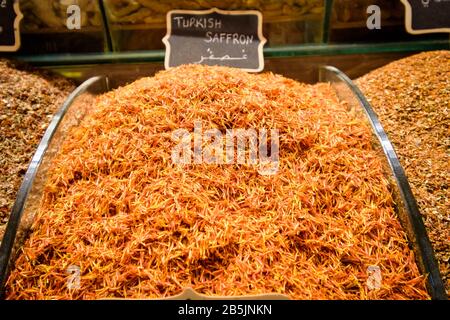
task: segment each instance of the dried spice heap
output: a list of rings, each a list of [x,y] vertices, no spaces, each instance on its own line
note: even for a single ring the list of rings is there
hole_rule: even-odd
[[[450,294],[450,200],[449,187],[450,155],[450,51],[434,51],[419,54],[393,62],[366,75],[356,81],[373,106],[383,124],[385,129],[394,145],[407,175],[425,222],[435,253],[440,265],[440,270],[446,284],[447,290]]]
[[[328,84],[306,85],[271,73],[256,75],[225,67],[210,67],[197,65],[174,68],[110,92],[98,98],[94,110],[69,136],[55,159],[31,236],[26,242],[8,281],[7,294],[9,299],[28,298],[62,298],[91,299],[109,297],[163,297],[176,294],[187,286],[207,295],[239,295],[263,293],[283,293],[293,298],[316,299],[358,299],[362,298],[423,299],[428,297],[406,237],[396,217],[379,155],[372,147],[370,128],[338,101],[333,89]],[[182,166],[171,163],[171,151],[176,143],[171,139],[172,131],[183,128],[192,133],[195,120],[201,120],[204,128],[280,129],[280,163],[278,174],[265,176],[259,174],[255,165],[195,164]],[[381,289],[370,291],[366,288],[367,268],[372,265],[380,266],[383,278]],[[80,288],[68,290],[66,269],[77,265],[81,270]]]
[[[8,218],[24,175],[31,159],[53,115],[73,89],[73,85],[63,78],[43,71],[32,70],[21,65],[15,64],[9,61],[0,59],[0,172],[0,241],[1,241]]]

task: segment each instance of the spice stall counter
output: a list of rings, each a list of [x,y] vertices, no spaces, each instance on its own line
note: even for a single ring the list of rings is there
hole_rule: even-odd
[[[126,85],[115,79],[96,77],[87,80],[74,91],[53,119],[27,171],[11,215],[0,251],[2,293],[9,299],[26,298],[67,298],[74,299],[170,297],[190,286],[201,294],[225,296],[278,293],[297,299],[446,299],[446,294],[429,239],[403,169],[383,128],[364,96],[344,73],[332,67],[321,68],[315,77],[324,83],[306,85],[275,75],[251,75],[239,70],[219,67],[183,66]],[[235,125],[280,130],[278,174],[261,175],[255,166],[247,164],[185,164],[180,167],[170,163],[171,131],[195,129],[193,115],[202,120],[202,125],[225,131]],[[67,289],[67,268],[75,266],[80,273],[80,287]],[[371,279],[367,272],[376,273]]]

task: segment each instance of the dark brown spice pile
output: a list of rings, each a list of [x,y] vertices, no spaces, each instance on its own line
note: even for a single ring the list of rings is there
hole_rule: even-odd
[[[23,65],[0,58],[0,195],[0,242],[19,188],[30,161],[54,113],[62,104],[64,100],[75,87],[68,80],[41,70],[33,70]]]
[[[393,62],[362,77],[356,81],[376,111],[394,145],[406,172],[414,194],[417,200],[440,266],[440,270],[449,292],[450,288],[450,199],[449,195],[450,145],[450,51],[433,51],[422,53]]]

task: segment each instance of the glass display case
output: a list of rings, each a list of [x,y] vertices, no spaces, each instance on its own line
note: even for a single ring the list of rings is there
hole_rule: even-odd
[[[322,42],[322,38],[325,8],[325,0],[251,0],[229,1],[207,1],[197,0],[175,1],[151,0],[103,0],[113,48],[116,51],[153,50],[165,48],[161,40],[166,33],[166,14],[171,10],[179,9],[190,10],[203,10],[213,8],[228,10],[259,10],[263,15],[263,32],[268,41],[267,46],[271,47],[285,45]]]
[[[21,47],[18,52],[1,54],[9,56],[25,56],[29,59],[43,58],[47,64],[52,64],[53,58],[44,58],[48,54],[60,54],[59,59],[65,54],[80,55],[84,54],[103,59],[111,52],[124,55],[134,52],[154,57],[159,53],[158,60],[164,60],[162,51],[165,47],[162,41],[167,32],[166,19],[167,13],[172,10],[206,10],[214,7],[225,10],[259,10],[263,17],[263,34],[266,39],[265,52],[268,56],[285,56],[334,54],[335,46],[340,46],[338,54],[357,53],[360,47],[364,54],[373,49],[363,47],[377,44],[384,48],[373,48],[379,52],[393,52],[421,50],[449,48],[448,33],[438,33],[415,35],[409,34],[405,28],[405,7],[400,1],[372,0],[260,0],[214,1],[188,0],[181,1],[145,0],[19,0],[20,9],[24,16],[20,24]],[[381,29],[368,29],[367,21],[371,14],[367,10],[372,4],[380,8]],[[75,4],[80,8],[80,29],[70,29],[66,26],[70,15],[66,9]],[[355,46],[348,52],[348,45]]]
[[[103,52],[108,49],[107,40],[107,35],[105,31],[100,4],[97,0],[20,0],[20,9],[23,15],[23,18],[20,25],[21,39],[21,47],[18,53],[27,54],[77,53]],[[67,22],[73,14],[78,14],[67,9],[72,5],[76,5],[79,9],[79,28],[68,28]]]

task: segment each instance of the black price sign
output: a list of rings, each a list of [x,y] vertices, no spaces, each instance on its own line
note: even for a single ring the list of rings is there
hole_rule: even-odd
[[[450,32],[450,0],[401,0],[405,7],[406,12],[405,17],[405,25],[408,32],[412,34],[417,34],[441,32]]]
[[[17,51],[20,46],[20,36],[19,27],[20,21],[23,16],[19,8],[19,0],[0,0],[0,51]]]
[[[226,11],[215,9],[199,11],[174,10],[167,13],[167,35],[162,39],[166,46],[165,65],[166,69],[184,64],[195,64],[218,65],[241,68],[247,71],[257,72],[263,70],[264,66],[263,47],[266,41],[262,34],[262,13],[253,10],[243,11]]]

